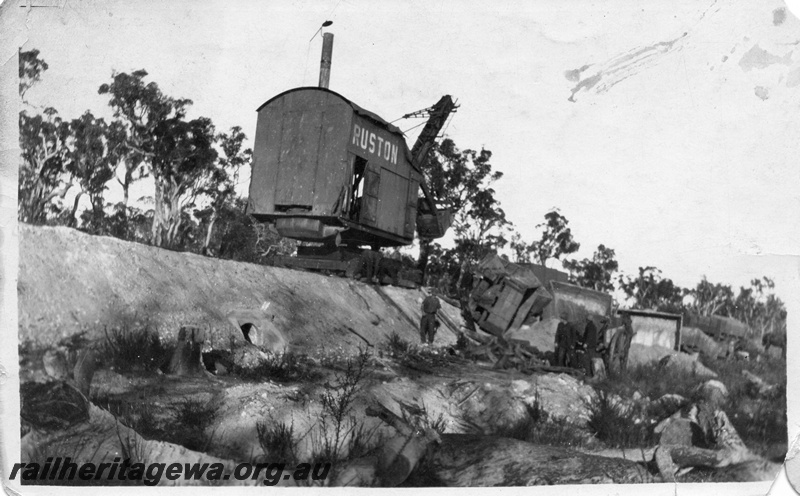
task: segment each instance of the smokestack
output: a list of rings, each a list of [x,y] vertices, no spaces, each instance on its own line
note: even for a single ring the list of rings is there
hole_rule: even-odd
[[[328,88],[329,86],[333,44],[333,39],[334,35],[331,33],[323,33],[323,42],[320,66],[319,84],[318,86],[322,88]]]

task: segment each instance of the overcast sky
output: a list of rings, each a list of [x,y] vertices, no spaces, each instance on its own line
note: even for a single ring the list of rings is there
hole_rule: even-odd
[[[528,242],[536,237],[536,226],[551,207],[558,207],[568,219],[585,258],[601,243],[615,249],[623,272],[635,273],[638,266],[654,265],[680,285],[693,286],[704,274],[712,281],[745,286],[753,276],[770,275],[781,285],[797,283],[797,263],[784,256],[798,253],[800,231],[798,90],[800,86],[800,22],[777,1],[739,2],[721,0],[594,2],[583,1],[497,2],[440,1],[382,2],[351,0],[274,2],[194,1],[66,2],[64,8],[32,8],[27,16],[28,40],[23,49],[37,48],[50,67],[40,84],[26,95],[34,104],[53,106],[66,118],[78,117],[85,109],[108,116],[107,98],[96,93],[113,71],[145,69],[166,94],[193,99],[191,116],[208,115],[221,131],[239,124],[253,141],[258,105],[289,87],[317,84],[321,36],[309,41],[326,18],[334,22],[327,30],[335,34],[330,88],[390,121],[406,113],[432,105],[444,94],[451,94],[461,105],[445,132],[460,148],[487,148],[493,152],[493,167],[505,174],[495,187],[508,217]],[[413,120],[396,122],[404,130],[421,123]],[[420,128],[407,133],[410,146]]]

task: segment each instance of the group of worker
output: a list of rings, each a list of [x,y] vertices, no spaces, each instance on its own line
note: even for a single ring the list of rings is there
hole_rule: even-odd
[[[584,317],[579,321],[571,322],[566,314],[562,314],[556,331],[555,344],[555,366],[583,369],[587,377],[593,377],[597,372],[595,364],[597,358],[602,359],[605,370],[612,370],[616,372],[624,372],[627,367],[627,358],[633,332],[629,317],[623,315],[623,327],[610,339],[605,338],[609,327],[609,319],[605,316],[598,318],[598,325],[590,318]]]
[[[358,265],[355,271],[354,277],[370,284],[376,284],[381,283],[386,278],[395,279],[403,266],[399,252],[394,252],[384,257],[377,249],[364,249],[361,254],[358,261]]]

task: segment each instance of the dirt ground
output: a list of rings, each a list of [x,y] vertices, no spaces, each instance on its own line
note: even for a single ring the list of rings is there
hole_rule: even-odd
[[[373,444],[396,434],[392,428],[364,412],[370,404],[380,403],[401,417],[441,432],[445,439],[438,462],[439,483],[479,485],[482,480],[513,484],[575,482],[643,482],[659,479],[651,464],[656,443],[635,448],[643,460],[631,461],[631,447],[600,441],[594,419],[599,389],[589,381],[560,373],[530,373],[493,369],[490,363],[477,362],[455,347],[461,311],[442,301],[444,317],[433,347],[417,347],[422,291],[369,285],[334,276],[220,260],[164,250],[105,237],[92,237],[72,229],[20,226],[19,319],[22,387],[53,381],[43,367],[43,351],[63,339],[83,332],[88,343],[103,343],[107,330],[118,328],[156,331],[164,342],[174,342],[180,326],[195,325],[210,331],[206,351],[232,347],[231,336],[241,341],[241,333],[226,317],[233,311],[266,309],[274,326],[287,337],[290,353],[304,357],[297,376],[289,380],[263,373],[247,377],[231,373],[204,372],[196,377],[173,377],[156,370],[118,371],[105,356],[91,383],[89,421],[64,432],[25,432],[23,457],[36,457],[48,445],[97,463],[124,451],[119,424],[125,426],[157,455],[189,461],[208,457],[232,463],[278,456],[274,446],[265,446],[263,426],[277,426],[290,431],[296,458],[305,460],[315,456],[326,433],[324,398],[345,375],[346,365],[364,349],[370,354],[369,369],[343,418],[368,433]],[[762,411],[731,413],[734,422],[753,430],[776,431],[768,411],[773,402],[752,399]],[[554,460],[554,471],[543,479],[525,477],[536,467],[525,467],[511,453],[535,453],[531,460]],[[633,346],[632,365],[655,363],[675,351]],[[640,408],[634,389],[648,382],[646,376],[628,384],[613,401],[633,411]],[[686,357],[672,357],[671,368],[686,365],[693,384],[705,381],[705,366]],[[752,394],[734,365],[726,365],[725,373],[737,380],[736,394]],[[475,468],[472,458],[490,460],[497,455],[506,465],[502,472],[490,466]],[[551,321],[537,338],[545,348],[553,341]],[[750,480],[769,480],[775,464],[762,472],[747,472]],[[469,453],[461,444],[477,440],[487,454]],[[388,344],[390,335],[410,346],[409,351],[399,351]],[[639,429],[631,419],[613,417],[621,425]],[[557,460],[570,460],[570,473],[563,472]],[[594,474],[596,466],[616,475],[605,477]],[[416,484],[429,485],[432,479],[421,477]],[[754,369],[774,384],[778,380]]]

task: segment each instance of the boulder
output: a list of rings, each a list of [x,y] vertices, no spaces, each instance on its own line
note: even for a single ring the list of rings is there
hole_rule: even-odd
[[[270,359],[269,355],[262,351],[256,346],[247,342],[241,342],[235,344],[230,356],[230,360],[233,364],[233,368],[237,371],[251,371],[257,368]],[[227,371],[232,367],[226,367]],[[223,361],[223,366],[227,365]]]
[[[711,379],[697,386],[696,391],[698,393],[708,402],[716,407],[720,407],[727,398],[729,394],[727,388],[721,381]]]
[[[672,370],[688,372],[700,378],[716,378],[717,374],[689,355],[682,353],[675,353],[677,354],[668,355],[659,360],[659,365],[667,371]]]
[[[724,345],[717,342],[699,328],[685,326],[681,328],[681,343],[685,348],[696,350],[710,357],[715,357],[724,354]]]
[[[669,393],[671,394],[666,394],[657,399],[650,404],[650,411],[653,416],[658,417],[662,417],[669,416],[673,414],[689,403],[688,399],[680,395]]]
[[[659,440],[659,444],[664,445],[693,446],[698,444],[698,434],[700,430],[699,426],[689,419],[681,418],[669,418],[664,423],[661,429],[661,434]]]
[[[657,362],[666,356],[678,354],[678,352],[674,350],[656,345],[652,346],[648,346],[637,343],[631,343],[629,351],[628,366],[629,368],[637,366],[645,365],[650,363]]]
[[[69,368],[67,358],[66,350],[61,348],[51,348],[45,352],[42,359],[44,369],[47,375],[56,380],[66,380],[69,376]]]
[[[754,374],[747,370],[743,370],[742,375],[748,380],[748,386],[755,395],[769,398],[777,396],[780,392],[778,386],[770,384]]]

